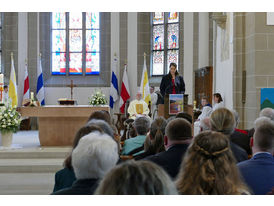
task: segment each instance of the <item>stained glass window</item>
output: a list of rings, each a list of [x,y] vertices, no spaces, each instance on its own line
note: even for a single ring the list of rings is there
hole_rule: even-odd
[[[69,16],[69,28],[72,29],[82,29],[82,13],[80,12],[76,12],[78,13],[70,13]]]
[[[52,64],[52,75],[81,75],[100,74],[100,12],[90,13],[92,12],[84,13],[80,12],[64,13],[56,13],[52,13],[52,25],[51,34],[52,40],[51,44],[52,52],[51,58]]]
[[[160,50],[164,49],[164,25],[158,25],[153,27],[153,46],[154,50]]]
[[[152,64],[151,75],[163,75],[169,73],[169,66],[172,62],[177,64],[177,69],[179,69],[178,61],[179,55],[179,12],[170,12],[166,13],[162,12],[155,12],[152,16],[152,53],[151,51],[152,57]]]
[[[53,12],[52,15],[52,29],[65,29],[66,27],[66,17],[65,12],[61,13],[60,12],[56,13],[58,12]]]
[[[179,19],[178,12],[169,12],[168,15],[168,23],[172,23],[177,22],[175,23],[179,22]]]
[[[164,12],[154,12],[153,20],[153,24],[163,24],[164,22]]]
[[[153,71],[152,75],[161,75],[163,74],[164,58],[164,52],[162,51],[154,51],[153,54]]]
[[[168,24],[168,49],[180,48],[179,47],[179,25],[177,24]]]

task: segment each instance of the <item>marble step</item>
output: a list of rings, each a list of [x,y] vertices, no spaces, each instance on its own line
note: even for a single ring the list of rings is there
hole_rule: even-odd
[[[44,159],[48,159],[52,158],[56,159],[64,159],[68,156],[71,151],[71,147],[39,147],[35,148],[15,149],[0,149],[0,159],[40,159],[38,158]]]
[[[54,173],[8,173],[4,174],[0,173],[0,195],[46,195],[50,194],[53,190],[54,184]]]
[[[64,160],[63,158],[59,159],[0,159],[0,173],[54,173],[63,168],[63,164]]]

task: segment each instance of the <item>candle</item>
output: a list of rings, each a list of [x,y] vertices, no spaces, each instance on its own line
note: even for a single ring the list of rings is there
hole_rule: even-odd
[[[35,93],[31,92],[31,100],[34,100],[34,94]]]
[[[0,74],[0,103],[3,103],[3,90],[4,78],[4,74]]]

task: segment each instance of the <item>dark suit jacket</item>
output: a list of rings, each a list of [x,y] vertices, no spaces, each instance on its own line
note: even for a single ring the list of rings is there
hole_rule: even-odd
[[[252,153],[250,146],[250,139],[247,134],[244,134],[238,131],[234,131],[230,136],[230,140],[234,143],[236,144],[246,151],[248,155],[251,155]]]
[[[66,188],[71,187],[71,186],[76,179],[74,172],[74,171],[65,167],[64,169],[58,171],[55,175],[55,183],[53,192],[55,192],[62,189]]]
[[[160,88],[161,95],[163,96],[164,99],[165,94],[171,94],[172,92],[172,79],[169,74],[164,76],[163,77],[161,81]],[[175,78],[175,86],[176,94],[181,94],[185,93],[185,84],[182,76],[177,75]]]
[[[253,190],[254,194],[259,195],[264,195],[269,192],[271,191],[274,186],[274,159],[272,155],[267,153],[259,153],[254,156],[249,160],[239,163],[237,165],[244,180],[249,187],[249,188]]]
[[[176,178],[177,175],[180,169],[180,164],[181,166],[182,159],[189,145],[185,144],[177,144],[172,146],[166,151],[162,152],[155,155],[150,156],[146,158],[145,159],[153,162],[162,167],[172,178]]]
[[[98,179],[78,179],[80,180],[76,180],[71,187],[60,190],[56,192],[52,193],[52,195],[93,195],[93,194],[98,186]]]
[[[237,162],[241,162],[247,160],[248,160],[248,155],[246,151],[237,145],[235,144],[231,141],[230,142],[230,146],[233,154]]]

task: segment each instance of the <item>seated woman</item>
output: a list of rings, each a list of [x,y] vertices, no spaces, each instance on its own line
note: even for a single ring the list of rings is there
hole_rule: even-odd
[[[148,116],[149,112],[149,109],[147,103],[142,99],[142,95],[141,92],[137,92],[136,96],[136,100],[131,101],[129,105],[128,112],[130,116],[128,117],[131,119],[135,119],[137,117],[144,116]]]
[[[158,117],[153,121],[151,125],[149,134],[147,136],[143,147],[144,151],[145,152],[134,156],[135,161],[136,160],[139,160],[151,155],[165,151],[164,142],[165,129],[167,124],[165,119],[162,117]]]
[[[109,173],[105,175],[104,179],[101,181],[99,186],[95,192],[96,195],[176,195],[177,191],[175,185],[165,171],[154,163],[147,161],[138,161],[130,160],[118,165],[109,172]]]
[[[72,162],[72,155],[71,157],[72,152],[65,160],[64,163],[64,168],[55,173],[55,183],[54,187],[53,192],[59,191],[60,190],[71,186],[76,179],[72,165],[71,160]],[[79,129],[74,138],[72,151],[76,148],[76,147],[78,144],[80,139],[84,136],[94,131],[104,132],[103,131],[100,127],[93,125],[89,125],[91,126],[85,126]]]
[[[189,195],[231,195],[250,194],[248,189],[241,179],[237,168],[235,159],[231,151],[228,138],[223,134],[216,132],[207,131],[201,133],[195,137],[193,142],[188,149],[180,170],[177,181],[178,194]]]
[[[213,111],[214,111],[219,108],[223,108],[224,106],[223,100],[221,94],[219,93],[214,93],[213,96],[214,96],[214,100]]]

